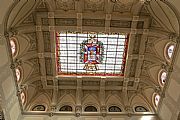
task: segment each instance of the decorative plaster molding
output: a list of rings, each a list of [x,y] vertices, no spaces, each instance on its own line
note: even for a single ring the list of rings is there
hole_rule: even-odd
[[[41,26],[36,26],[36,31],[42,31],[42,30]]]
[[[54,18],[54,12],[48,12],[48,18]]]
[[[139,20],[139,16],[133,16],[133,20],[131,21],[138,21]]]

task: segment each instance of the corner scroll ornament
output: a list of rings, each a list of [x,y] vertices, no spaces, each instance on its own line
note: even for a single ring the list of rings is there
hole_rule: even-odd
[[[22,60],[16,59],[12,62],[14,63],[11,63],[10,67],[11,69],[15,69],[16,68],[22,64]]]
[[[99,69],[98,64],[101,64],[103,60],[104,56],[103,57],[104,51],[104,47],[102,42],[100,41],[98,41],[98,38],[97,40],[95,34],[94,36],[90,36],[90,39],[83,41],[80,45],[80,62],[85,63],[85,65],[83,69],[87,71],[97,71]]]
[[[11,69],[14,69],[22,64],[22,60],[17,59],[16,58],[10,66]]]
[[[180,37],[175,33],[170,33],[169,36],[169,40],[173,41],[174,42],[179,43],[180,42],[179,38],[180,40]]]
[[[149,3],[153,0],[141,0],[141,3],[144,3],[144,6],[147,6],[151,4]]]

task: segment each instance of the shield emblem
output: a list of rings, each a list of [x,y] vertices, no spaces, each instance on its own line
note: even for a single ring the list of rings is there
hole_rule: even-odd
[[[96,38],[95,40],[95,36],[93,37],[92,37],[88,40],[82,42],[80,46],[81,52],[80,50],[81,56],[80,55],[81,62],[85,63],[85,65],[84,69],[89,70],[97,70],[98,68],[97,64],[98,64],[102,63],[104,50],[103,44],[102,42],[97,40]]]

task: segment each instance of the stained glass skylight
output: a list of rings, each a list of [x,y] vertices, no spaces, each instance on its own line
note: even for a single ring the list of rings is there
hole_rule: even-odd
[[[58,75],[62,75],[85,76],[93,75],[94,76],[123,76],[124,74],[124,69],[126,60],[126,56],[128,43],[128,35],[122,34],[104,34],[77,33],[57,33],[56,48],[57,65],[57,69]]]

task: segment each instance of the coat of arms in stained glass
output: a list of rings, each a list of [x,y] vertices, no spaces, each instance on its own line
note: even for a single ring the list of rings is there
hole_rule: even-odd
[[[84,63],[85,63],[84,69],[89,70],[98,70],[98,68],[97,64],[98,64],[102,63],[103,59],[104,47],[102,42],[97,40],[95,36],[93,37],[91,36],[89,40],[87,40],[83,41],[80,45],[80,53],[81,53],[80,57],[80,61]]]

